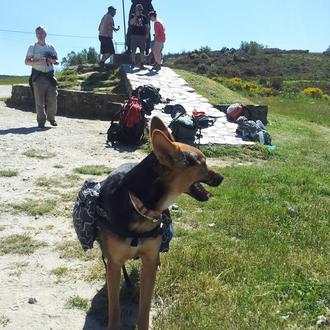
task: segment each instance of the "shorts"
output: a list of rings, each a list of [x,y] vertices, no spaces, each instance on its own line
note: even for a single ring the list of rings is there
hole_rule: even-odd
[[[100,53],[103,54],[115,54],[115,51],[112,38],[111,37],[99,36],[99,39],[101,43],[100,49]]]
[[[156,48],[162,50],[164,47],[164,43],[162,42],[154,41],[152,45],[152,48]]]
[[[146,47],[146,39],[145,35],[131,35],[131,40],[130,47],[133,54],[135,53],[137,48],[139,48],[141,53],[145,51]]]

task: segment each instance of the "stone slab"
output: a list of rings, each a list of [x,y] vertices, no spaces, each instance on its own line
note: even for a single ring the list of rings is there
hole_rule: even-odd
[[[194,109],[206,112],[207,115],[217,117],[215,124],[211,127],[202,130],[202,137],[199,142],[203,145],[213,144],[248,145],[254,142],[244,141],[235,134],[237,125],[233,123],[228,122],[224,113],[214,107],[203,97],[195,92],[193,88],[189,86],[187,82],[171,69],[163,66],[159,72],[151,71],[151,66],[147,66],[143,71],[137,68],[131,69],[129,65],[122,65],[125,72],[132,91],[139,86],[147,84],[151,84],[160,89],[160,93],[165,100],[167,98],[171,100],[170,104],[182,104],[189,115]],[[165,104],[155,105],[155,109],[151,115],[158,116],[167,126],[172,121],[171,115],[161,112]]]

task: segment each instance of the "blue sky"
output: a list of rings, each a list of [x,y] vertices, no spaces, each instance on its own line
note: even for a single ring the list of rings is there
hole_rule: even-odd
[[[192,50],[204,46],[210,46],[213,50],[220,49],[225,46],[239,48],[241,41],[255,41],[269,47],[275,47],[285,49],[308,49],[313,52],[322,52],[330,46],[330,0],[238,0],[234,1],[214,0],[199,1],[195,0],[186,1],[178,0],[153,0],[153,4],[159,16],[165,24],[167,32],[167,42],[164,52],[179,52],[185,50]],[[115,18],[116,25],[121,25],[121,30],[115,36],[115,41],[123,42],[123,13],[121,0],[105,1],[58,0],[53,2],[47,1],[36,2],[17,0],[1,0],[0,9],[0,30],[9,30],[33,32],[37,25],[46,25],[49,34],[88,36],[93,38],[75,38],[61,37],[49,35],[47,41],[55,46],[61,59],[72,50],[78,51],[91,46],[99,49],[98,33],[97,29],[100,20],[109,5],[114,5],[117,9],[117,14]],[[13,33],[0,31],[0,74],[7,74],[18,75],[29,74],[30,68],[23,64],[28,46],[36,40],[34,34],[24,33]],[[126,14],[131,4],[131,0],[125,0]]]

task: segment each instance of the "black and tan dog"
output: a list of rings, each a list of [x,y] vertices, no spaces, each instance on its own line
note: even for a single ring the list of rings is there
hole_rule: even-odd
[[[159,262],[159,251],[161,240],[159,229],[162,211],[168,208],[180,194],[185,193],[199,201],[207,201],[211,195],[201,186],[201,182],[215,187],[219,185],[224,178],[207,167],[205,155],[199,150],[191,146],[175,142],[171,134],[159,118],[153,117],[150,130],[153,151],[140,163],[123,175],[120,171],[111,175],[111,181],[109,178],[103,182],[98,203],[105,212],[108,225],[100,225],[98,236],[103,254],[107,261],[107,281],[109,310],[108,329],[115,330],[120,329],[120,315],[119,296],[121,268],[128,259],[139,256],[143,264],[140,279],[140,289],[138,329],[143,330],[148,329],[149,323],[149,316],[157,266]]]

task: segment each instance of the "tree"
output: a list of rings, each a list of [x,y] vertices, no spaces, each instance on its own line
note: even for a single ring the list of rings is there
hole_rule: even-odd
[[[258,43],[254,41],[246,42],[247,41],[242,41],[240,47],[240,51],[244,53],[248,53],[250,55],[255,55],[259,53],[260,53],[261,50],[265,48],[264,47],[263,45]]]
[[[73,66],[84,64],[96,64],[98,61],[98,55],[96,51],[92,46],[88,50],[84,49],[81,51],[77,53],[73,51],[67,54],[67,56],[62,59],[62,64],[64,67]]]

